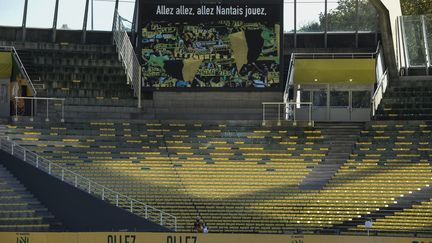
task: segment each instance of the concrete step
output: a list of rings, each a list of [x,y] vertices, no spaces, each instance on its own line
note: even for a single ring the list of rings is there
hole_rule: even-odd
[[[321,190],[339,169],[349,158],[360,136],[360,132],[364,127],[364,123],[319,123],[315,125],[317,129],[321,129],[323,136],[328,140],[327,144],[330,144],[330,150],[322,162],[314,167],[312,171],[303,179],[299,186],[300,189],[309,190]]]

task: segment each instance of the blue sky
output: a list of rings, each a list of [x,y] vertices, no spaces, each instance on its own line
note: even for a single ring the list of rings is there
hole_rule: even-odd
[[[53,20],[55,0],[28,0],[28,10],[27,27],[51,28]],[[60,0],[59,9],[58,22],[57,27],[60,28],[64,23],[71,29],[81,29],[82,27],[86,0]],[[0,25],[5,26],[21,26],[24,6],[24,0],[0,0]],[[94,10],[94,30],[111,30],[115,0],[93,0]],[[313,21],[317,21],[320,12],[324,12],[324,0],[297,0],[298,10],[298,16],[297,25],[301,26]],[[288,31],[293,29],[293,0],[285,0],[284,11],[284,30]],[[120,15],[128,20],[132,19],[133,14],[134,0],[120,0],[119,7]],[[333,1],[329,0],[329,9],[335,8],[338,5],[336,0]],[[91,30],[91,19],[89,15],[88,22],[88,29]],[[92,12],[90,7],[89,12]]]

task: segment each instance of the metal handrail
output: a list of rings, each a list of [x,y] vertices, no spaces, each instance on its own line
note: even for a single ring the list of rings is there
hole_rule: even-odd
[[[285,102],[289,102],[289,93],[291,85],[290,81],[292,80],[293,70],[295,58],[295,54],[293,52],[291,55],[290,62],[288,70],[286,83],[283,100]]]
[[[117,10],[115,13],[115,19],[113,29],[113,37],[115,46],[119,56],[119,58],[122,62],[125,68],[128,83],[130,83],[134,91],[134,95],[138,98],[138,108],[141,108],[141,66],[136,55],[133,47],[131,43],[125,27],[122,22],[122,18],[119,14]]]
[[[50,121],[49,116],[49,101],[61,101],[62,107],[61,118],[61,122],[65,122],[64,115],[64,108],[65,98],[57,98],[37,97],[13,97],[15,100],[15,112],[14,121],[18,121],[18,101],[19,99],[26,100],[31,100],[31,114],[30,121],[34,121],[35,112],[37,105],[37,101],[40,100],[45,100],[46,102],[46,116],[45,121],[48,122]]]
[[[308,124],[309,126],[313,126],[312,113],[312,102],[262,102],[263,110],[263,116],[262,125],[265,126],[267,121],[266,116],[266,106],[277,106],[278,111],[277,124],[279,127],[281,124],[282,120],[287,120],[285,121],[292,120],[294,125],[296,125],[298,120],[297,121],[296,112],[296,106],[306,105],[309,107],[308,116],[309,114],[308,120]],[[283,118],[281,111],[280,113],[281,107],[281,106],[283,106],[285,111],[286,111]],[[290,112],[291,111],[293,111],[293,116],[291,120]],[[291,106],[294,106],[294,109],[291,109]]]
[[[177,218],[174,216],[161,210],[119,193],[94,181],[40,156],[37,154],[19,145],[13,141],[10,141],[9,137],[0,137],[0,149],[49,174],[75,187],[95,196],[118,207],[129,211],[134,214],[154,222],[159,222],[160,225],[168,228],[177,231]]]
[[[372,116],[375,116],[377,110],[379,105],[380,104],[384,94],[386,91],[388,84],[388,70],[385,70],[385,71],[381,77],[378,82],[377,88],[372,98]]]
[[[372,98],[372,116],[375,116],[377,109],[383,98],[384,94],[386,91],[388,84],[388,69],[386,69],[386,66],[384,60],[383,54],[383,50],[380,44],[379,44],[377,48],[377,52],[376,73],[377,87]]]
[[[0,50],[12,51],[13,57],[17,63],[19,67],[19,69],[21,73],[24,77],[28,84],[28,85],[30,88],[33,96],[37,96],[37,92],[33,84],[31,79],[28,74],[19,56],[19,55],[14,46],[0,46]]]
[[[294,53],[295,57],[296,58],[300,59],[305,58],[310,58],[315,59],[322,58],[320,59],[329,58],[333,59],[342,58],[352,58],[350,59],[359,58],[365,58],[372,59],[376,57],[377,53],[377,52],[373,53]]]

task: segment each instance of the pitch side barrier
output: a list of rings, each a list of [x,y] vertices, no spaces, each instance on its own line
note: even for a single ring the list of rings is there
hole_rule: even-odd
[[[20,233],[13,232],[9,233],[0,233],[0,242],[3,243],[92,243],[343,243],[347,242],[352,243],[432,243],[432,238],[388,237],[349,236],[335,236],[313,235],[279,235],[257,234],[204,234],[184,233],[180,234],[170,233],[140,233],[128,232],[116,233],[112,232],[108,233]]]

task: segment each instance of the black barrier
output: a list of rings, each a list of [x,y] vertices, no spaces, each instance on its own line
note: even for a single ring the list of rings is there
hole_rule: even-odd
[[[6,168],[45,206],[62,224],[65,230],[73,232],[100,231],[117,231],[121,230],[136,231],[166,232],[171,230],[140,217],[93,196],[66,183],[38,169],[3,151],[0,151],[0,163]],[[133,240],[132,236],[127,239]],[[112,237],[113,241],[117,238]]]

